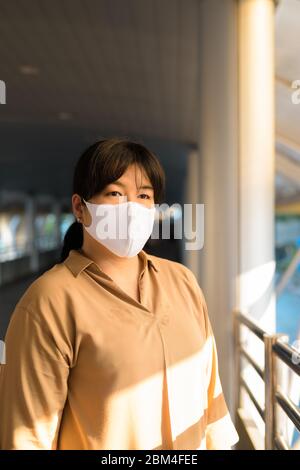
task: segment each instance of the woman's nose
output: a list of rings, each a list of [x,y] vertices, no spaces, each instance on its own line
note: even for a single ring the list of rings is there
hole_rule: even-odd
[[[138,200],[137,196],[135,195],[133,195],[127,194],[127,200],[126,197],[125,195],[125,201],[126,199],[128,203],[129,202],[137,202]]]

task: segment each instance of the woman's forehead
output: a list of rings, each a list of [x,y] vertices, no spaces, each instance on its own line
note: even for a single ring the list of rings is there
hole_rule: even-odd
[[[136,183],[137,187],[146,185],[152,187],[152,185],[148,176],[145,170],[138,165],[134,164],[131,164],[125,171],[121,176],[121,177],[114,181],[113,183],[115,184],[120,183],[127,184],[131,184]]]

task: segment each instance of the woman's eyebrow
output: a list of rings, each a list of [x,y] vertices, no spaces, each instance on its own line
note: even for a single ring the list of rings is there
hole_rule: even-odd
[[[141,185],[139,189],[148,189],[153,190],[153,187],[150,185],[143,185],[142,187]]]
[[[126,187],[126,185],[121,182],[117,181],[110,183],[112,186],[112,184],[117,185],[122,187]],[[138,188],[139,189],[148,189],[153,190],[153,187],[150,185],[143,185]]]

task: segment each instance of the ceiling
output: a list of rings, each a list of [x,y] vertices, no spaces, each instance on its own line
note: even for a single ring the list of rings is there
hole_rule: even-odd
[[[7,105],[1,112],[0,120],[7,122],[46,123],[57,126],[60,113],[69,113],[63,116],[66,120],[71,116],[72,125],[88,129],[95,128],[102,133],[132,134],[184,142],[196,142],[197,128],[194,118],[197,104],[198,28],[198,0],[29,0],[0,1],[0,36],[1,78],[7,82]]]
[[[99,137],[115,135],[124,136],[142,141],[158,154],[167,174],[167,198],[169,202],[179,201],[178,189],[186,171],[186,154],[196,144],[199,107],[199,0],[0,0],[0,78],[6,82],[7,104],[0,107],[0,188],[27,190],[63,196],[69,195],[74,163],[83,149]],[[300,42],[300,0],[281,0],[277,5],[275,18],[276,106],[276,128],[277,152],[280,156],[276,189],[278,202],[300,198],[300,184],[286,159],[300,164],[300,106],[291,102],[291,82],[300,78],[299,46]]]
[[[5,81],[7,90],[6,105],[0,107],[1,168],[0,185],[8,189],[13,185],[34,191],[51,191],[58,195],[69,193],[73,165],[82,150],[97,138],[113,135],[135,138],[145,143],[158,153],[170,180],[180,180],[185,171],[185,158],[187,150],[197,139],[197,100],[198,60],[198,0],[18,0],[0,1],[0,78]],[[168,192],[171,198],[175,196],[169,184]]]

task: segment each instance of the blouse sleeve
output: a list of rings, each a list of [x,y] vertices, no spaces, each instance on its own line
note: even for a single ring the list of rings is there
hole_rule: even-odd
[[[5,339],[6,355],[6,363],[0,366],[0,414],[1,418],[0,437],[0,449],[21,449],[25,450],[34,449],[56,449],[59,425],[67,394],[67,383],[69,368],[67,361],[60,351],[53,335],[48,326],[39,315],[17,305],[12,316]]]

